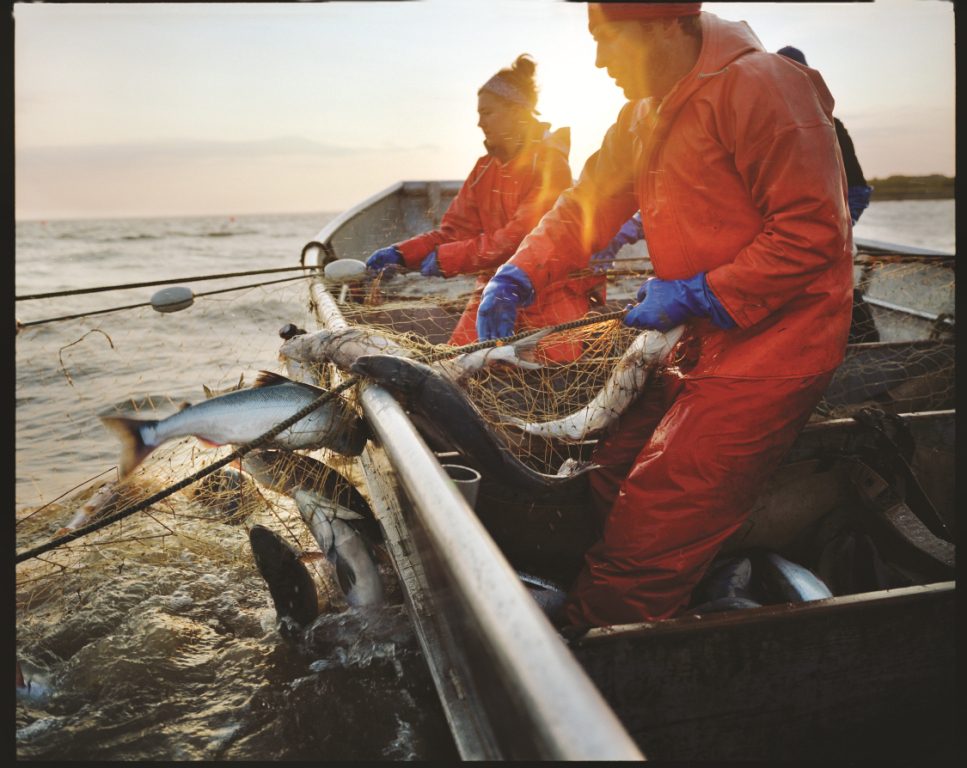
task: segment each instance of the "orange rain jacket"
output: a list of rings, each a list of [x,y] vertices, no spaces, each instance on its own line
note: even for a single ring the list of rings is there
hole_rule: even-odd
[[[819,73],[766,51],[746,23],[725,21],[707,12],[702,14],[703,46],[695,66],[658,105],[651,99],[627,103],[596,153],[589,158],[575,187],[566,192],[509,261],[529,276],[538,296],[573,270],[588,266],[588,256],[606,245],[626,220],[640,207],[655,275],[666,280],[688,278],[704,270],[712,290],[739,327],[724,331],[706,320],[691,321],[702,348],[696,367],[686,375],[760,378],[808,376],[835,369],[844,356],[851,314],[852,277],[851,236],[845,178],[832,117],[833,99]],[[836,158],[834,166],[816,158]]]
[[[442,219],[440,228],[397,244],[407,267],[417,270],[426,255],[436,248],[440,270],[445,277],[478,272],[475,290],[453,332],[449,343],[459,345],[477,341],[476,316],[482,290],[494,273],[515,251],[525,236],[554,204],[561,192],[573,184],[567,158],[570,147],[570,130],[565,127],[551,133],[549,123],[535,122],[533,136],[515,158],[504,164],[489,154],[479,159]],[[588,311],[592,291],[603,300],[605,281],[603,276],[595,275],[549,285],[535,304],[522,311],[519,320],[522,327],[537,328],[577,319]],[[573,343],[550,343],[541,345],[541,355],[550,361],[567,362],[581,354],[581,345]]]
[[[440,228],[417,236],[397,244],[407,267],[418,270],[423,259],[436,248],[440,270],[444,276],[485,272],[484,283],[515,251],[524,237],[553,205],[559,194],[573,183],[568,160],[570,145],[570,130],[566,127],[550,133],[548,123],[536,123],[534,134],[515,158],[504,164],[489,153],[478,159],[467,179],[443,216]]]

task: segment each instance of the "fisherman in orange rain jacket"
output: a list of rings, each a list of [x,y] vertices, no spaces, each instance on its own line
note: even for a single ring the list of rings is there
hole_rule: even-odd
[[[552,132],[548,123],[536,120],[537,89],[534,80],[535,63],[524,53],[510,67],[500,70],[478,90],[478,124],[484,134],[487,154],[479,159],[443,217],[440,228],[373,252],[366,265],[377,272],[393,265],[403,265],[430,277],[477,273],[476,289],[448,342],[457,346],[477,341],[476,314],[481,292],[494,271],[513,254],[522,240],[573,181],[569,164],[570,132],[567,127]],[[603,300],[604,277],[589,276],[548,286],[539,302],[520,314],[521,329],[539,328],[576,319],[587,312],[593,291]],[[581,354],[580,343],[559,342],[538,347],[543,359],[566,363]]]
[[[623,323],[636,328],[666,330],[685,323],[686,332],[658,379],[628,410],[594,450],[590,483],[603,534],[588,552],[565,609],[566,622],[581,627],[666,618],[681,610],[724,541],[742,524],[763,485],[803,427],[844,355],[851,313],[852,276],[851,231],[844,170],[832,118],[833,100],[820,74],[764,49],[748,25],[701,12],[701,3],[589,3],[589,27],[597,45],[596,66],[605,68],[629,99],[574,187],[566,192],[484,289],[477,318],[481,339],[504,336],[517,313],[598,252],[639,208],[656,277],[644,282]]]

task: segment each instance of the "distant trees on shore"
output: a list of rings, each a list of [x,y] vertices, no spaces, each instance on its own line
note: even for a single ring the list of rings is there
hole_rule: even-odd
[[[912,176],[894,175],[881,179],[869,179],[868,183],[874,187],[872,199],[877,201],[907,199],[946,199],[955,197],[955,178],[937,174],[921,176]]]

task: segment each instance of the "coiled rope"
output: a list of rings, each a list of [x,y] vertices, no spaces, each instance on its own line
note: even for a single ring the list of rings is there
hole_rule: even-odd
[[[145,509],[219,469],[271,440],[280,433],[360,381],[360,376],[352,375],[337,386],[324,392],[313,401],[263,434],[187,477],[139,502],[24,552],[17,554],[15,560],[17,564],[36,557]],[[535,328],[506,337],[449,348],[416,358],[421,362],[428,363],[485,348],[507,345],[538,332]],[[593,315],[541,329],[553,333],[593,324],[616,320],[624,316],[626,309]]]

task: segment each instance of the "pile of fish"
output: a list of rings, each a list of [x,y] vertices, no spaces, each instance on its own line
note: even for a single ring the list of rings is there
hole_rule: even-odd
[[[721,556],[715,560],[693,592],[690,606],[685,613],[703,614],[759,607],[770,604],[805,602],[833,597],[833,593],[820,577],[804,566],[771,551],[758,551],[743,555]]]
[[[760,550],[738,555],[722,555],[715,560],[693,592],[690,604],[680,615],[699,615],[754,608],[781,603],[799,603],[832,598],[834,594],[822,579],[806,567],[772,551]],[[558,622],[567,598],[565,586],[518,571],[520,580],[541,609],[553,621]]]

